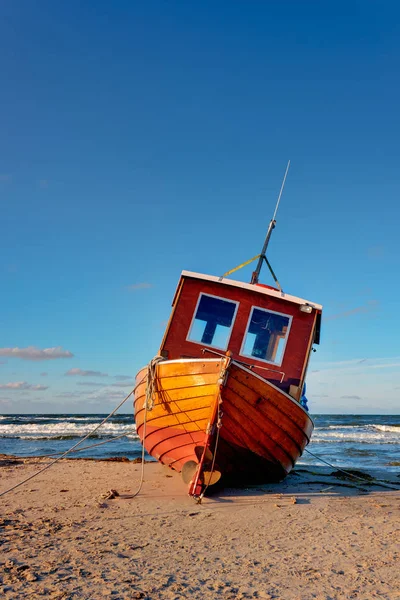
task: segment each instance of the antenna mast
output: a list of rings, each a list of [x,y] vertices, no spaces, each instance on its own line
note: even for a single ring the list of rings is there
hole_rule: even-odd
[[[279,282],[278,282],[266,257],[266,252],[268,245],[272,232],[275,227],[276,223],[275,219],[285,184],[286,179],[290,165],[290,159],[287,164],[286,170],[283,179],[278,198],[274,213],[269,225],[268,229],[264,243],[258,262],[256,269],[252,274],[251,283],[254,284],[258,283],[263,260],[265,260],[275,280],[279,287]]]

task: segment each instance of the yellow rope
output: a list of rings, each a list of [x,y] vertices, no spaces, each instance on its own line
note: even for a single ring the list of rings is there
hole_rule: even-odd
[[[255,260],[259,258],[260,258],[260,254],[258,254],[245,262],[234,268],[223,274],[220,278],[221,279],[228,276],[233,273],[242,268],[246,266]]]

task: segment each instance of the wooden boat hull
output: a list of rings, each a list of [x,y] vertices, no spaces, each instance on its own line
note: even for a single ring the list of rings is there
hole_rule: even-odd
[[[237,362],[222,357],[213,359],[192,359],[166,360],[158,363],[153,370],[153,393],[149,396],[147,367],[137,374],[134,407],[137,432],[148,453],[161,462],[180,472],[184,469],[185,464],[201,463],[202,454],[207,455],[208,466],[201,464],[199,468],[214,468],[226,477],[231,476],[234,480],[273,481],[283,479],[291,470],[309,442],[313,429],[313,421],[298,402],[269,382]]]

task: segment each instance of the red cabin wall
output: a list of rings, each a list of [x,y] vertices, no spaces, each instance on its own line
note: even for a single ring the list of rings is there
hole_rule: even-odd
[[[288,390],[291,384],[298,385],[301,377],[315,321],[315,310],[310,314],[301,312],[298,305],[289,301],[253,291],[205,280],[190,278],[184,278],[182,287],[176,301],[175,309],[160,351],[168,351],[168,359],[176,359],[184,357],[212,357],[211,353],[202,354],[202,349],[207,346],[186,340],[200,293],[204,293],[240,302],[229,342],[228,349],[232,352],[233,358],[243,363],[261,367],[253,369],[265,378],[277,384],[283,389]],[[254,358],[248,358],[239,354],[251,310],[253,306],[268,309],[289,315],[293,317],[281,366],[272,365]],[[281,384],[281,371],[286,375]],[[224,353],[216,347],[215,352]]]

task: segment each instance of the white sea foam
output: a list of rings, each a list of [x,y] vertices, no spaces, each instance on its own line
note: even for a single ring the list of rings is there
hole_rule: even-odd
[[[380,431],[393,433],[400,434],[400,425],[398,426],[381,425],[377,425],[371,424],[373,425],[369,426]]]
[[[27,439],[38,439],[46,437],[52,437],[69,436],[78,437],[85,436],[96,428],[94,423],[73,423],[65,421],[54,423],[36,423],[16,424],[0,425],[0,437],[19,437]],[[126,424],[106,422],[100,429],[95,432],[95,435],[106,436],[116,436],[128,433],[136,437],[135,433],[136,429],[134,423]]]
[[[69,422],[77,421],[79,423],[83,421],[99,422],[102,419],[97,416],[85,416],[85,417],[77,415],[63,415],[59,416],[49,415],[36,416],[28,415],[19,415],[16,417],[3,417],[6,419],[17,419],[17,421],[28,421],[32,422],[43,421],[47,421],[58,422],[56,421],[64,422],[68,421]]]
[[[320,429],[351,429],[364,428],[367,426],[363,425],[329,425],[326,427]]]
[[[387,426],[370,426],[353,427],[339,428],[329,429],[327,428],[315,429],[312,438],[313,443],[345,442],[357,444],[361,443],[366,444],[400,444],[400,438],[398,428]]]

